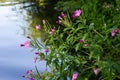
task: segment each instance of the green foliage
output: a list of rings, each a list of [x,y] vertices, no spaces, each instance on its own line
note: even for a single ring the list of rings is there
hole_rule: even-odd
[[[118,0],[104,0],[106,1],[102,0],[103,1],[99,0],[88,0],[90,1],[86,0],[76,0],[72,1],[74,0],[70,0],[68,1],[60,1],[57,3],[55,8],[56,10],[65,12],[67,11],[71,13],[75,10],[78,9],[82,9],[83,11],[83,16],[86,20],[87,18],[87,23],[89,24],[90,22],[97,23],[97,22],[101,23],[100,25],[94,24],[97,26],[103,26],[104,23],[110,26],[111,27],[114,25],[109,23],[111,23],[115,21],[116,24],[119,25],[118,23],[120,22],[119,20],[120,16],[119,14],[120,14],[119,8],[120,4],[120,1]]]
[[[52,25],[47,22],[43,24],[42,24],[44,28],[44,32],[48,35],[47,39],[44,42],[44,47],[39,46],[39,42],[38,44],[37,41],[31,40],[34,41],[33,45],[36,44],[35,46],[41,53],[42,49],[49,49],[49,52],[45,55],[42,51],[42,55],[44,55],[44,61],[45,59],[47,65],[51,68],[50,72],[45,71],[41,79],[46,80],[67,80],[68,76],[71,80],[73,72],[78,72],[79,76],[78,74],[77,80],[116,80],[120,79],[120,61],[119,63],[120,52],[119,48],[120,44],[120,30],[119,32],[120,26],[120,19],[119,21],[120,15],[119,7],[120,5],[120,1],[118,0],[89,0],[78,0],[74,1],[73,0],[69,1],[64,1],[64,4],[62,1],[58,2],[56,9],[58,9],[66,13],[65,16],[61,16],[58,21],[59,21],[59,23],[56,27]],[[75,18],[72,17],[73,11],[77,9],[82,10],[82,11],[81,15],[80,15]],[[93,70],[97,68],[98,69],[98,73],[96,74]],[[117,30],[114,35],[113,36],[113,31],[114,31]],[[67,13],[67,11],[69,12],[71,13]]]

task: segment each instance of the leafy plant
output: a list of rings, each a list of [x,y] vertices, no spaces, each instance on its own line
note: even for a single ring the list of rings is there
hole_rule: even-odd
[[[45,41],[43,41],[43,45],[37,41],[31,38],[31,46],[38,50],[39,54],[38,56],[45,60],[46,62],[46,67],[50,67],[50,71],[45,71],[40,78],[42,80],[65,80],[69,79],[76,80],[116,80],[120,79],[120,61],[119,63],[120,52],[119,48],[120,44],[119,45],[120,39],[120,33],[119,29],[120,24],[119,15],[117,15],[120,11],[118,11],[120,3],[118,0],[112,1],[107,0],[109,1],[100,2],[99,0],[94,1],[90,0],[91,1],[83,0],[77,2],[81,2],[81,8],[76,10],[73,12],[68,11],[62,12],[59,17],[58,15],[58,20],[55,22],[59,23],[55,26],[44,20],[43,24],[41,24],[45,33],[46,33],[47,37]],[[37,74],[41,74],[38,71],[37,69]],[[33,76],[35,80],[37,78]]]

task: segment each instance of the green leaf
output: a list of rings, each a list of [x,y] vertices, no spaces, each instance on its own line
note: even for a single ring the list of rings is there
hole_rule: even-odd
[[[94,23],[91,23],[89,26],[89,30],[90,32],[93,28],[94,30]]]
[[[91,50],[89,57],[89,59],[93,59],[92,58],[94,54],[93,50],[92,52]]]
[[[85,33],[82,39],[83,40],[85,40],[87,38],[88,34],[87,32],[86,35]]]
[[[116,64],[112,65],[114,66],[115,70],[117,70],[117,71],[120,75],[120,65]]]
[[[103,50],[101,46],[96,44],[92,44],[89,46],[90,52],[91,50],[89,57],[89,59],[93,58],[97,58],[95,59],[99,60],[103,53]]]
[[[64,31],[72,30],[71,29],[71,27],[68,27],[63,30]]]
[[[75,48],[75,49],[77,52],[80,48],[81,44],[79,43],[78,43]]]

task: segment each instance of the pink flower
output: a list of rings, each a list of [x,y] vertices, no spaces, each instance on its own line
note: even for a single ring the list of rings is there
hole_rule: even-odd
[[[25,46],[23,45],[25,44],[20,44],[21,47]]]
[[[30,45],[30,41],[27,41],[22,44],[19,45],[22,47],[28,48]]]
[[[78,73],[74,73],[72,77],[72,80],[76,80],[78,76]]]
[[[117,28],[113,30],[115,31],[113,32],[118,33],[119,29]]]
[[[81,15],[82,11],[80,10],[75,10],[72,16],[74,18],[75,18]]]
[[[54,28],[50,30],[53,32],[55,32],[55,28]]]
[[[66,15],[62,12],[61,15],[63,17]]]
[[[26,48],[30,47],[30,41],[26,41],[24,44],[25,49]]]
[[[58,19],[62,19],[62,17],[60,16],[58,16]]]
[[[59,24],[63,21],[60,20],[57,20],[56,23]]]
[[[49,33],[52,34],[55,32],[55,28],[51,29]]]
[[[39,55],[39,52],[35,52],[36,55]]]
[[[47,22],[43,19],[42,22],[44,24]]]
[[[50,50],[46,49],[45,52],[48,53],[49,51]]]
[[[37,31],[38,30],[41,28],[40,25],[36,25],[35,27]]]
[[[119,29],[117,28],[113,30],[112,29],[111,36],[114,37],[119,31]]]
[[[111,35],[113,37],[117,34],[114,32],[112,32]]]
[[[34,78],[30,77],[29,80],[34,80]]]
[[[93,71],[96,76],[99,72],[98,68],[94,68],[94,70]]]
[[[26,74],[32,74],[33,71],[31,70],[27,70]]]
[[[51,31],[48,33],[53,34],[53,32]]]
[[[85,47],[89,46],[87,45],[89,44],[84,44]]]
[[[81,38],[79,41],[80,43],[84,42]]]
[[[30,39],[30,36],[25,36],[29,39]]]

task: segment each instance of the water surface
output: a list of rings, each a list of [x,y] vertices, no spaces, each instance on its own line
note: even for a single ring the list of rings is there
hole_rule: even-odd
[[[13,1],[7,0],[0,0],[0,64],[0,80],[27,80],[23,78],[20,76],[24,75],[26,70],[31,69],[35,69],[35,65],[40,65],[33,62],[34,55],[32,51],[31,53],[30,50],[22,47],[21,49],[20,44],[27,40],[23,35],[23,31],[21,27],[29,27],[29,23],[26,19],[28,15],[27,16],[27,11],[25,9],[21,9],[21,8],[23,4],[20,4],[17,0]],[[41,66],[41,69],[45,67],[43,66]]]

